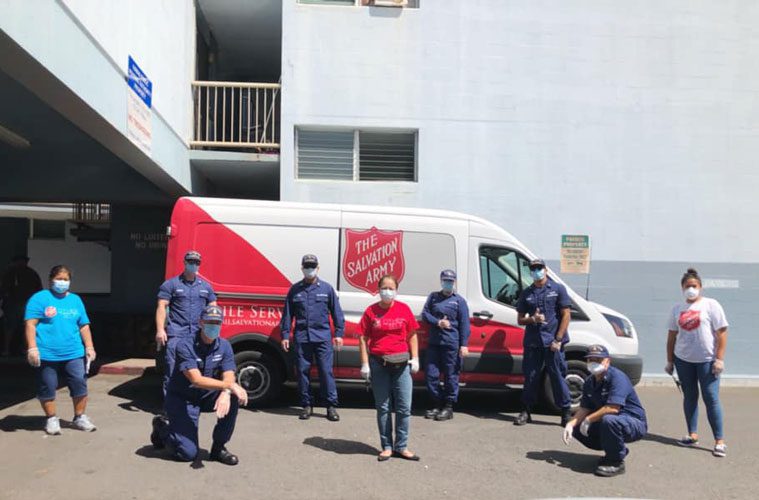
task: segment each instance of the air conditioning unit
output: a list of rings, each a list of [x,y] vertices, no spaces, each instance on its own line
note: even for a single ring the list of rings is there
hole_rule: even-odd
[[[373,6],[390,7],[403,7],[408,6],[408,0],[374,0]]]

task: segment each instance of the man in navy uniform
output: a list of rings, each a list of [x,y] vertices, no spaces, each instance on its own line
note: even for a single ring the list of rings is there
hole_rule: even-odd
[[[216,296],[210,284],[198,276],[201,259],[200,253],[191,250],[186,253],[184,259],[184,269],[183,273],[164,282],[159,289],[156,313],[156,343],[158,347],[164,349],[164,369],[163,392],[165,397],[170,376],[174,369],[176,344],[182,339],[194,338],[199,326],[201,314],[208,305],[216,305]],[[166,322],[167,314],[168,306],[168,323]]]
[[[454,270],[447,269],[440,272],[441,290],[429,294],[422,313],[423,320],[430,324],[429,344],[426,353],[426,381],[431,400],[430,409],[426,412],[425,418],[441,421],[453,418],[453,406],[457,399],[459,387],[459,375],[463,357],[468,355],[468,342],[470,331],[469,309],[466,300],[454,291],[457,276]],[[440,386],[440,373],[444,375],[444,391]]]
[[[567,368],[563,350],[569,338],[567,329],[570,321],[570,311],[571,301],[565,287],[548,277],[543,259],[535,259],[528,264],[533,283],[522,292],[517,304],[518,324],[525,326],[523,341],[524,352],[523,359],[524,386],[522,395],[523,409],[515,421],[514,425],[524,425],[531,421],[531,408],[537,400],[544,366],[550,378],[555,404],[562,409],[561,425],[565,426],[570,418],[571,397],[565,378]]]
[[[593,345],[589,347],[586,358],[591,376],[585,381],[580,408],[571,420],[565,426],[563,438],[566,445],[574,437],[588,448],[605,451],[605,455],[599,461],[594,474],[605,477],[611,477],[625,472],[624,458],[630,453],[625,444],[643,439],[647,431],[647,421],[645,412],[631,382],[625,373],[610,365],[609,351],[603,345]]]
[[[339,416],[336,409],[338,402],[336,386],[332,370],[333,358],[333,346],[330,316],[334,325],[334,346],[339,349],[343,344],[344,318],[337,295],[332,286],[318,278],[318,258],[314,255],[308,254],[302,257],[302,270],[304,279],[292,285],[287,295],[281,322],[281,346],[287,352],[290,348],[290,334],[292,329],[294,334],[293,343],[298,374],[298,381],[302,411],[299,417],[302,421],[308,419],[313,414],[310,387],[310,369],[314,357],[318,367],[321,395],[327,406],[327,418],[331,421],[339,421]],[[292,326],[293,319],[295,323],[294,330]]]
[[[225,446],[233,434],[239,405],[247,405],[247,392],[235,382],[235,365],[233,351],[228,341],[219,337],[224,314],[219,306],[207,306],[203,313],[197,334],[192,338],[183,338],[177,343],[175,369],[171,374],[165,399],[166,417],[158,416],[153,419],[153,431],[150,438],[156,448],[168,448],[174,458],[181,461],[194,461],[198,454],[198,424],[200,413],[214,411],[218,419],[213,432],[213,442],[210,454],[211,459],[229,465],[237,465],[238,457],[229,452]]]

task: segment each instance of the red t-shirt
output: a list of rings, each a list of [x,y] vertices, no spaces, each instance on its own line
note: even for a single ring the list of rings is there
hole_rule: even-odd
[[[409,351],[407,338],[409,334],[420,327],[410,308],[404,303],[395,300],[390,309],[383,309],[378,302],[368,307],[364,313],[358,326],[358,333],[368,338],[368,349],[371,354],[376,355],[396,354]]]

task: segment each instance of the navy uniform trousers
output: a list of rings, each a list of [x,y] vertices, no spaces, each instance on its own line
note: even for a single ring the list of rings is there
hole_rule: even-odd
[[[331,341],[321,342],[295,342],[294,347],[301,406],[312,406],[310,390],[310,371],[313,359],[317,363],[320,385],[320,393],[322,401],[328,406],[338,406],[337,390],[332,370],[333,360],[333,349]]]
[[[459,389],[459,377],[461,365],[461,360],[458,348],[438,345],[429,345],[425,353],[427,365],[425,369],[426,383],[429,393],[436,402],[456,403]],[[442,390],[441,389],[439,380],[441,372],[444,377],[444,384]]]
[[[564,409],[569,408],[571,404],[571,396],[565,378],[567,371],[567,366],[563,351],[554,352],[548,347],[536,346],[524,348],[523,371],[525,378],[522,399],[525,406],[529,408],[536,402],[541,382],[541,375],[544,365],[550,378],[554,400],[557,407]]]
[[[576,425],[573,432],[574,437],[588,448],[605,451],[605,456],[608,460],[616,462],[624,460],[628,450],[625,444],[640,440],[647,433],[647,423],[629,415],[618,415],[605,415],[600,422],[594,422],[589,426],[588,437],[584,436],[579,432],[580,426]]]
[[[191,461],[195,459],[198,453],[198,420],[201,412],[213,412],[215,403],[219,393],[218,391],[207,391],[204,396],[197,399],[189,400],[181,395],[171,392],[167,393],[165,400],[165,408],[169,421],[169,425],[163,429],[164,433],[161,437],[176,458],[183,461]],[[234,430],[239,404],[237,399],[233,394],[230,398],[230,408],[228,413],[224,418],[218,419],[213,431],[213,443],[218,446],[223,446],[230,440]]]

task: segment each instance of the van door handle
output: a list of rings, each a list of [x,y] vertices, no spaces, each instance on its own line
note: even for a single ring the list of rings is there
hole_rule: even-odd
[[[472,314],[476,317],[483,319],[487,319],[487,320],[491,319],[494,315],[490,312],[486,310],[485,311],[475,312]]]

